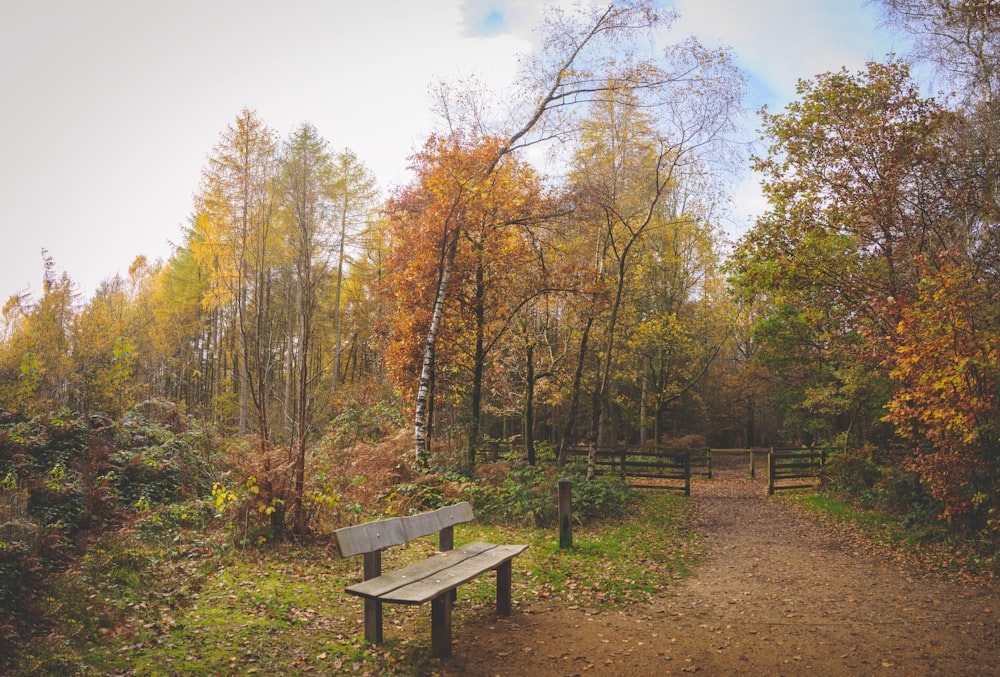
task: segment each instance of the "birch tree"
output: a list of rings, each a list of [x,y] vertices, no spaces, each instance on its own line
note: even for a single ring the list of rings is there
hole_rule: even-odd
[[[712,97],[723,95],[719,103],[725,111],[733,100],[732,80],[727,81],[724,87],[704,87],[712,96],[699,97],[699,86],[712,84],[713,80],[700,77],[699,65],[729,65],[724,55],[705,53],[709,63],[687,64],[682,71],[670,71],[659,65],[658,58],[644,51],[642,39],[655,30],[668,28],[675,16],[672,12],[658,10],[651,1],[644,0],[626,5],[610,5],[598,9],[579,8],[572,14],[557,8],[551,9],[542,26],[544,41],[539,53],[526,59],[522,81],[527,89],[521,100],[525,102],[516,119],[503,136],[506,140],[478,171],[485,175],[492,174],[502,157],[519,148],[571,134],[578,106],[593,101],[600,93],[635,91],[663,94],[673,91],[669,86],[687,82],[684,94],[694,97],[695,104],[706,110],[712,106]],[[455,227],[447,244],[424,347],[415,410],[415,444],[418,463],[426,463],[428,451],[427,435],[428,403],[437,337],[448,296],[455,248],[463,229]],[[702,129],[687,128],[688,132],[703,136],[722,133],[722,120],[701,116]]]

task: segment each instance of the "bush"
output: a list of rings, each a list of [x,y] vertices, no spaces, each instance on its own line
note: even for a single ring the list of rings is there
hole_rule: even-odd
[[[525,466],[508,470],[496,485],[479,481],[465,488],[465,496],[475,505],[477,516],[486,521],[511,521],[533,524],[538,526],[555,524],[558,518],[557,474],[554,468],[544,469],[538,466]],[[615,518],[623,516],[634,495],[627,485],[615,478],[598,477],[588,480],[586,476],[586,464],[574,463],[565,467],[559,476],[572,482],[572,508],[574,518],[580,521],[608,517]]]
[[[572,503],[574,515],[590,518],[608,517],[619,518],[625,515],[628,508],[635,498],[635,493],[626,483],[617,478],[609,477],[596,477],[590,480],[586,480],[586,463],[581,461],[566,466],[563,476],[572,481]]]
[[[149,542],[171,542],[177,540],[181,532],[189,531],[201,533],[206,532],[215,520],[217,512],[215,502],[208,498],[196,498],[185,502],[149,507],[148,513],[141,516],[135,523],[140,539]]]
[[[17,469],[21,476],[46,473],[56,466],[72,467],[86,454],[89,438],[89,428],[85,421],[64,410],[21,421],[14,421],[0,433],[0,475]]]
[[[877,457],[879,451],[868,445],[858,449],[853,449],[831,456],[823,471],[825,484],[832,492],[854,501],[863,507],[870,508],[878,504],[882,499],[879,481],[882,475],[882,468]]]
[[[876,510],[901,516],[903,525],[915,533],[928,534],[939,532],[940,522],[937,518],[944,506],[928,494],[924,489],[917,474],[904,469],[905,465],[901,457],[869,445],[858,449],[852,449],[833,455],[824,468],[824,476],[827,490],[849,502],[862,508]]]
[[[14,641],[22,633],[30,633],[46,597],[40,593],[58,571],[102,529],[137,511],[147,513],[158,505],[207,494],[211,489],[213,446],[206,430],[190,426],[172,404],[162,402],[145,404],[126,414],[119,425],[99,416],[88,418],[61,411],[26,419],[4,414],[0,428],[0,654],[4,654],[3,642]],[[86,552],[85,564],[95,571],[109,571],[116,582],[138,580],[145,564],[135,551],[128,551],[113,561],[99,562],[99,551]],[[201,510],[191,523],[205,525]],[[65,624],[66,620],[61,613],[48,612]]]
[[[394,403],[378,401],[370,404],[360,403],[348,404],[335,418],[329,438],[335,446],[344,447],[364,442],[374,442],[382,440],[392,431],[396,430],[405,424],[399,409]]]

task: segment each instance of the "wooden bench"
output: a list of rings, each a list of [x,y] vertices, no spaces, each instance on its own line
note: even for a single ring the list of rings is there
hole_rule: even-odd
[[[364,557],[363,581],[347,587],[346,592],[364,598],[365,620],[365,639],[376,644],[383,642],[382,623],[382,604],[387,603],[418,605],[431,601],[432,656],[437,657],[451,656],[451,612],[455,588],[486,572],[496,571],[496,607],[498,616],[509,616],[511,612],[512,559],[526,549],[528,545],[499,545],[477,542],[454,548],[454,525],[472,521],[474,516],[471,504],[465,502],[432,511],[411,516],[379,520],[340,529],[333,534],[340,555],[347,558],[361,553]],[[403,544],[435,533],[439,535],[438,552],[430,557],[393,572],[382,574],[381,552],[386,548]]]

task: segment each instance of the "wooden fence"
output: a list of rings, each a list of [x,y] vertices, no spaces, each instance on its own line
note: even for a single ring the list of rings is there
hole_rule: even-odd
[[[623,447],[618,448],[600,448],[595,451],[595,469],[598,474],[612,475],[616,474],[632,488],[640,489],[644,488],[681,491],[686,495],[690,495],[691,476],[712,477],[711,453],[708,448]],[[567,457],[588,458],[589,450],[583,446],[567,450]]]
[[[829,450],[825,448],[799,448],[797,449],[771,449],[768,455],[768,495],[772,495],[776,490],[806,488],[814,487],[826,462]],[[793,484],[784,483],[785,480],[796,480]],[[784,482],[779,486],[778,481]],[[805,483],[801,480],[810,480]]]
[[[746,448],[734,449],[646,447],[603,447],[595,450],[595,470],[600,475],[617,475],[632,488],[643,489],[647,488],[680,491],[689,496],[692,475],[712,478],[712,454],[738,455],[748,454],[750,479],[756,478],[757,466],[766,457],[769,496],[778,490],[814,487],[832,449],[828,448]],[[566,449],[567,459],[586,459],[590,451],[584,445]],[[501,450],[510,451],[509,441],[491,444],[492,455],[496,460]]]

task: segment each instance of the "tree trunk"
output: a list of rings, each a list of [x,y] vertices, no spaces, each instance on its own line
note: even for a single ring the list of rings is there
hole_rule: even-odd
[[[456,254],[460,230],[455,228],[448,242],[437,290],[423,356],[421,372],[416,399],[415,414],[415,456],[418,467],[426,468],[429,461],[428,426],[428,410],[437,335],[440,328],[450,275],[453,267]]]
[[[532,466],[536,465],[534,434],[534,413],[533,408],[535,384],[534,355],[534,345],[529,342],[526,348],[526,375],[525,402],[523,420],[525,449],[528,464]]]
[[[338,390],[341,371],[342,337],[342,323],[341,300],[347,219],[348,203],[347,191],[345,189],[344,203],[342,209],[338,263],[334,306],[335,324],[334,360],[331,387],[332,394],[336,396]]]
[[[578,358],[573,380],[570,404],[566,422],[559,447],[557,464],[561,469],[565,464],[566,448],[575,442],[575,431],[576,419],[579,408],[579,400],[582,383],[582,378],[586,357],[590,331],[593,324],[593,314],[591,313],[588,317],[582,334]]]
[[[474,312],[476,325],[475,329],[476,335],[474,352],[473,375],[471,398],[471,416],[468,446],[467,466],[471,474],[475,466],[476,460],[476,452],[480,442],[482,386],[485,359],[484,342],[485,324],[484,271],[481,259],[482,251],[482,246],[478,245],[476,250],[480,257],[480,262],[476,270],[476,280]]]

